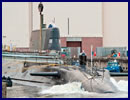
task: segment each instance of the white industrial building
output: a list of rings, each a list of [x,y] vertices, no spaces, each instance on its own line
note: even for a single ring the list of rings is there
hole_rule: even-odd
[[[61,45],[63,46],[67,46],[67,44],[63,43],[68,41],[66,40],[72,39],[77,39],[81,38],[82,44],[83,47],[89,45],[84,42],[88,40],[86,39],[92,38],[91,41],[96,42],[100,41],[97,46],[96,44],[95,43],[95,48],[98,46],[109,47],[127,47],[128,49],[128,2],[42,2],[44,6],[43,15],[44,13],[44,22],[48,25],[53,22],[60,29],[60,33],[62,41]],[[39,2],[3,2],[2,5],[2,37],[3,35],[2,43],[8,45],[12,43],[18,47],[29,47],[30,36],[32,31],[40,28],[40,16],[38,10],[38,6]],[[68,31],[68,17],[69,19],[69,34]],[[83,49],[87,50],[87,47]]]

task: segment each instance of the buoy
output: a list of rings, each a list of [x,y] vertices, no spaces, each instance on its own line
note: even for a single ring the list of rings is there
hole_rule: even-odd
[[[94,52],[94,56],[96,56],[96,52]]]
[[[120,52],[119,51],[118,56],[120,56]]]

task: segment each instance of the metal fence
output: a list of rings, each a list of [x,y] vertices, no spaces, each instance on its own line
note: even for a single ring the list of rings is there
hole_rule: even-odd
[[[120,53],[121,58],[122,57],[127,56],[127,48],[125,47],[97,47],[96,50],[96,56],[99,57],[105,57],[109,55],[110,55],[112,50],[116,50],[118,54],[119,51]]]
[[[68,54],[68,57],[73,58],[73,57],[78,58],[79,57],[81,48],[79,47],[62,47],[61,50],[62,53],[64,49]]]

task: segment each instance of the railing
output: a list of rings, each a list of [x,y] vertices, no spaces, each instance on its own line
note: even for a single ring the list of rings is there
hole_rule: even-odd
[[[63,63],[63,61],[55,56],[43,56],[31,55],[17,54],[2,54],[2,59],[11,59],[18,60],[26,62],[31,62],[40,63],[44,63],[55,64],[59,64]]]

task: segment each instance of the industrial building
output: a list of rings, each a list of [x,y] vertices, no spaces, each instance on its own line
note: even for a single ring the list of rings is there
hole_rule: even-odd
[[[80,52],[84,50],[89,57],[90,55],[90,46],[93,45],[93,51],[96,51],[97,46],[98,47],[127,47],[128,50],[128,3],[126,2],[72,2],[68,2],[64,3],[60,2],[43,2],[44,8],[43,12],[44,16],[44,22],[48,28],[49,23],[54,23],[60,30],[60,43],[61,47],[77,47]],[[18,48],[23,49],[28,49],[30,44],[30,39],[32,31],[39,30],[40,26],[40,18],[38,10],[38,2],[20,3],[17,2],[13,3],[9,2],[6,2],[2,3],[2,37],[3,35],[2,43],[4,43],[8,45],[11,43],[17,47]]]

